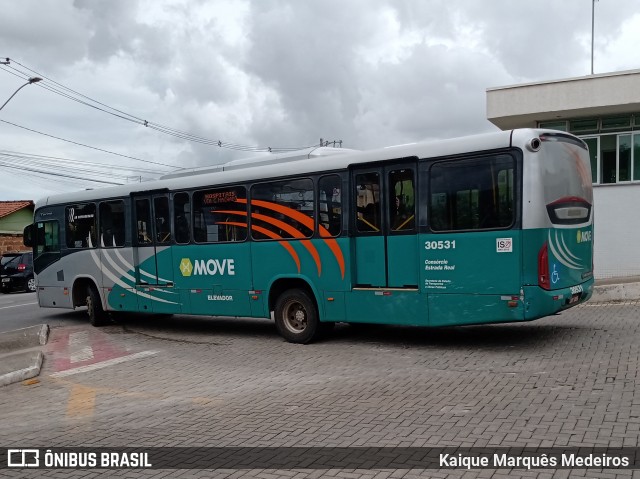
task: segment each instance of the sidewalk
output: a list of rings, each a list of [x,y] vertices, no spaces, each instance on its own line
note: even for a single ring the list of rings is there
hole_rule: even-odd
[[[640,276],[631,276],[629,277],[621,277],[615,278],[597,279],[595,283],[593,295],[590,301],[595,302],[627,301],[640,300]]]

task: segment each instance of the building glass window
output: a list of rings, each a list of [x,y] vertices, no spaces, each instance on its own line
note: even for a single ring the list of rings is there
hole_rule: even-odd
[[[583,138],[589,149],[591,172],[592,180],[593,184],[598,182],[598,137],[594,138]]]
[[[540,122],[539,124],[539,128],[544,129],[550,129],[562,131],[567,131],[567,122],[565,121],[552,121],[548,122]]]
[[[617,135],[602,135],[600,138],[600,175],[601,183],[605,184],[616,183],[616,159]]]
[[[631,135],[618,135],[618,182],[631,181],[631,155],[632,151],[631,146]]]
[[[610,184],[640,181],[640,132],[634,133],[634,130],[640,129],[640,112],[631,115],[576,119],[565,121],[555,121],[539,122],[537,127],[561,130],[561,125],[568,124],[570,132],[580,137],[587,145],[589,149],[592,178],[593,184]]]
[[[623,117],[614,117],[602,118],[601,123],[601,129],[603,130],[626,129],[630,129],[631,125],[631,116],[625,116]]]
[[[633,181],[640,181],[640,134],[634,134],[633,137]]]
[[[574,134],[594,133],[599,131],[599,123],[598,119],[581,119],[579,120],[574,120],[570,121],[570,127],[569,131]]]

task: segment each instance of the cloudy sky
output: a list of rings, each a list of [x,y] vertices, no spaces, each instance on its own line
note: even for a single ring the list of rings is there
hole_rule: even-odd
[[[262,148],[300,147],[319,143],[319,139],[342,140],[345,147],[363,149],[491,131],[495,129],[486,119],[485,92],[490,87],[586,75],[590,73],[591,0],[236,0],[0,0],[0,58],[11,58],[9,65],[0,65],[0,105],[31,76],[42,76],[45,81],[24,87],[0,112],[0,200],[40,198],[49,194],[107,185],[96,181],[119,183],[151,178],[174,168],[216,164],[254,154],[216,146],[215,142]],[[636,45],[640,44],[640,0],[599,0],[595,5],[595,74],[640,68]],[[185,133],[203,139],[199,142],[183,139]]]

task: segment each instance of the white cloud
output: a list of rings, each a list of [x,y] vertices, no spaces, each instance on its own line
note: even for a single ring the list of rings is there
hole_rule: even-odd
[[[516,2],[512,0],[431,0],[418,2],[406,0],[322,0],[311,2],[284,0],[25,0],[4,3],[0,20],[0,56],[9,56],[72,89],[133,115],[208,138],[246,145],[277,146],[303,146],[324,139],[342,139],[344,147],[367,148],[475,133],[495,128],[485,119],[485,92],[487,87],[588,74],[590,66],[591,2],[587,0]],[[246,154],[177,139],[73,102],[34,85],[24,88],[0,114],[0,119],[133,157],[180,166],[220,163]],[[640,39],[640,4],[602,0],[596,3],[596,72],[638,68],[634,49]],[[114,167],[150,167],[141,163],[58,141],[0,123],[1,149],[103,162]],[[0,199],[33,198],[52,192],[96,185],[45,179],[0,168]],[[0,70],[0,102],[5,100],[24,81]]]

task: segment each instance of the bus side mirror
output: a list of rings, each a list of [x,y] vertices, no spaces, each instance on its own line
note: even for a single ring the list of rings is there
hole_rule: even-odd
[[[27,226],[26,226],[23,231],[23,244],[28,247],[32,247],[33,245],[33,229],[34,225],[32,224]]]

